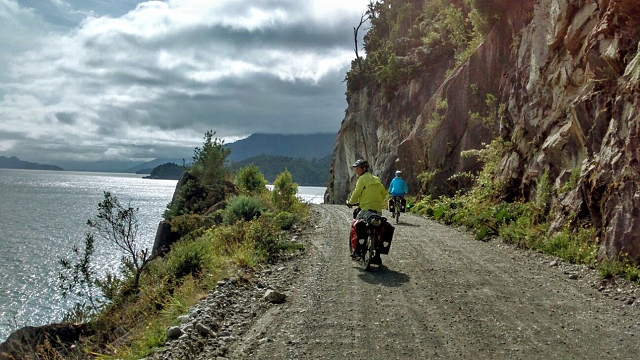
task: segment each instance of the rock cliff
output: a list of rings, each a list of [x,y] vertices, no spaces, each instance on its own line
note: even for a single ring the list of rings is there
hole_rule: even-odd
[[[616,258],[622,252],[639,262],[640,258],[640,154],[639,111],[640,54],[638,50],[640,35],[640,8],[636,0],[539,0],[495,1],[503,11],[484,41],[467,61],[453,68],[454,60],[450,55],[435,59],[423,72],[400,88],[389,102],[375,87],[366,87],[349,96],[347,111],[335,143],[332,175],[325,201],[336,203],[346,199],[356,179],[349,166],[356,158],[363,157],[372,163],[374,171],[387,185],[395,169],[402,169],[414,194],[448,195],[464,185],[449,178],[459,172],[479,170],[480,165],[474,159],[460,157],[461,151],[480,148],[500,135],[514,145],[504,157],[498,178],[504,182],[505,199],[533,199],[536,186],[543,174],[547,174],[554,188],[549,216],[551,231],[586,221],[598,229],[601,243],[600,256]],[[416,177],[422,173],[433,173],[431,181],[421,184]]]

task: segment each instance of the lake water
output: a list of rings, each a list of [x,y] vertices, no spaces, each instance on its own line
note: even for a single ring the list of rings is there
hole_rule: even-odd
[[[73,299],[63,299],[58,288],[59,259],[70,256],[74,243],[82,247],[87,229],[86,221],[97,213],[97,204],[103,200],[103,192],[108,191],[119,199],[122,204],[138,208],[139,236],[144,246],[152,248],[158,223],[162,220],[162,215],[173,194],[177,181],[142,179],[143,175],[131,174],[101,173],[0,169],[0,283],[0,342],[5,341],[11,331],[27,325],[36,326],[58,321],[67,310],[73,306]],[[119,262],[120,253],[101,246],[98,240],[95,253],[96,262],[104,264],[103,268],[115,268]],[[299,196],[303,201],[322,204],[325,187],[299,187]]]

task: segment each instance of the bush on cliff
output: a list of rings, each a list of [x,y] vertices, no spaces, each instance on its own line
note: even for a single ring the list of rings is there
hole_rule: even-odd
[[[226,215],[223,221],[228,224],[233,223],[239,220],[248,221],[259,218],[264,213],[267,211],[267,207],[264,201],[258,197],[253,197],[242,195],[232,199],[229,203],[226,210]]]
[[[286,169],[282,173],[277,176],[274,183],[274,187],[271,193],[271,199],[275,206],[281,210],[288,210],[295,206],[298,202],[296,196],[298,188],[296,183],[293,183],[291,173]]]
[[[438,0],[428,0],[420,1],[408,0],[394,1],[392,7],[389,1],[378,0],[369,3],[364,19],[369,21],[369,29],[364,38],[364,48],[367,54],[366,58],[354,60],[346,76],[347,86],[347,97],[366,86],[380,86],[387,99],[391,98],[400,85],[424,72],[424,69],[446,58],[454,58],[458,64],[468,58],[482,40],[504,8],[504,2],[471,0],[458,1]]]

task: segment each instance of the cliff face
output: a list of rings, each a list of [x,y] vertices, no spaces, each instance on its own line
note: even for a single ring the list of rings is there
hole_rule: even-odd
[[[367,87],[348,98],[348,108],[334,146],[334,161],[331,169],[332,177],[325,200],[330,203],[341,203],[346,201],[357,180],[357,176],[350,166],[356,159],[363,158],[371,163],[373,173],[381,178],[386,187],[394,175],[396,169],[406,170],[403,166],[406,162],[399,158],[399,145],[408,138],[416,126],[416,119],[444,80],[446,71],[454,65],[454,58],[442,56],[432,66],[426,69],[421,77],[413,79],[398,91],[393,99],[388,101],[379,89]],[[416,178],[410,171],[407,178],[410,182]]]
[[[640,170],[639,107],[640,57],[638,50],[640,35],[640,8],[635,0],[524,0],[516,2],[504,0],[501,5],[504,12],[487,37],[467,62],[460,65],[445,79],[446,72],[454,60],[448,59],[435,63],[397,92],[389,103],[375,89],[367,88],[356,93],[348,101],[348,108],[334,148],[333,179],[326,197],[327,202],[344,201],[354,186],[356,178],[349,166],[356,158],[363,157],[372,163],[376,174],[387,184],[395,169],[402,169],[413,193],[439,195],[452,192],[464,185],[448,179],[458,172],[478,170],[480,165],[472,159],[459,156],[461,151],[480,148],[499,136],[513,143],[513,148],[503,159],[499,178],[505,185],[505,199],[531,199],[543,173],[547,173],[554,188],[549,219],[552,231],[577,221],[587,221],[600,230],[601,256],[615,257],[622,252],[640,261]],[[430,182],[422,187],[416,176],[424,171],[435,174]]]

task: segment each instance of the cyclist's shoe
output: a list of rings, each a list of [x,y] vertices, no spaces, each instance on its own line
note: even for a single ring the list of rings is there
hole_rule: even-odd
[[[381,257],[379,255],[377,256],[373,256],[375,257],[371,258],[371,264],[382,265]]]
[[[356,252],[352,252],[350,256],[352,260],[357,261],[361,260],[360,255],[359,256]]]

